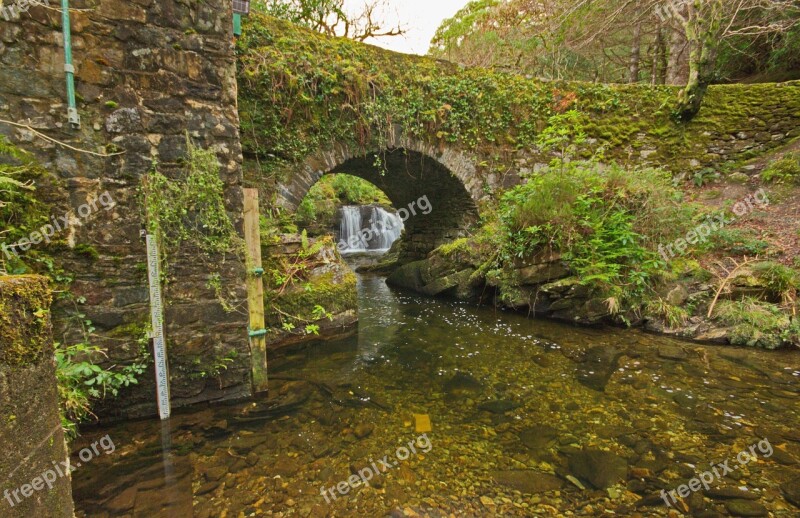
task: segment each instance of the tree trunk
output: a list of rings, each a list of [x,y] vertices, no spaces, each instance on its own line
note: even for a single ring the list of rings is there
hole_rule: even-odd
[[[668,61],[667,48],[665,39],[663,26],[659,26],[655,41],[655,46],[653,56],[651,79],[652,84],[665,84],[667,75],[668,65]]]
[[[629,70],[629,83],[635,83],[639,82],[640,67],[641,59],[641,35],[642,29],[641,24],[637,24],[634,30],[630,61]]]
[[[686,86],[680,93],[676,113],[677,120],[684,122],[690,122],[699,112],[706,92],[713,79],[716,68],[719,48],[722,6],[722,0],[712,0],[708,5],[708,9],[701,12],[697,11],[691,13],[686,28],[686,36],[692,47],[689,59],[689,76]]]
[[[684,32],[679,30],[673,30],[670,38],[669,53],[666,75],[666,83],[672,85],[686,84],[688,77],[687,52],[688,44],[686,36]]]

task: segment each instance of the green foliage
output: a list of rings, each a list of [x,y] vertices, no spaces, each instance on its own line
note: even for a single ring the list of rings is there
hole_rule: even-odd
[[[549,118],[547,126],[536,138],[537,145],[544,151],[556,151],[559,158],[555,159],[559,165],[563,166],[565,160],[573,158],[581,147],[586,141],[585,127],[582,114],[578,111],[573,109],[563,113],[556,114]]]
[[[692,170],[694,161],[706,162],[713,134],[733,134],[754,126],[753,121],[771,119],[777,109],[800,114],[800,98],[793,87],[780,88],[774,85],[718,86],[708,91],[703,110],[692,125],[676,126],[670,117],[677,91],[676,87],[645,85],[613,85],[558,81],[546,82],[527,79],[523,76],[476,68],[459,68],[440,61],[391,53],[343,39],[327,38],[254,12],[246,21],[244,36],[236,42],[239,62],[239,105],[244,150],[254,160],[246,165],[249,181],[263,183],[280,181],[294,170],[292,166],[331,148],[344,145],[354,153],[382,152],[387,146],[387,132],[399,127],[401,133],[435,147],[446,146],[478,154],[478,174],[488,174],[507,165],[514,153],[540,154],[545,162],[553,158],[537,149],[539,135],[550,127],[554,116],[573,110],[579,112],[587,142],[603,148],[608,160],[631,161],[637,149],[653,149],[647,160],[668,165],[675,171]]]
[[[771,163],[767,168],[762,171],[761,176],[762,180],[766,182],[785,183],[789,183],[800,184],[800,153],[790,153],[782,158]]]
[[[797,321],[793,322],[789,316],[775,305],[749,298],[738,301],[722,301],[716,306],[715,317],[724,325],[732,327],[730,338],[732,344],[737,345],[770,349],[777,349],[788,343],[800,346],[800,334],[798,330]]]
[[[31,233],[47,222],[49,208],[35,197],[35,182],[45,172],[30,154],[10,144],[4,136],[0,135],[0,244],[12,244],[23,238],[29,237]],[[13,257],[10,261],[4,252],[0,252],[0,273],[18,274],[30,271],[29,267],[23,262],[23,258]],[[29,251],[30,260],[35,261],[42,256],[35,251]]]
[[[347,205],[356,205],[379,204],[389,205],[391,203],[383,192],[371,183],[367,181],[357,177],[345,174],[338,174],[330,176],[330,182],[335,196],[341,202]]]
[[[137,361],[128,365],[104,367],[100,365],[106,358],[105,350],[89,344],[89,337],[94,330],[91,323],[82,315],[78,315],[84,334],[84,341],[70,345],[56,344],[55,356],[58,391],[61,403],[61,414],[62,426],[69,437],[76,437],[78,425],[93,416],[91,409],[93,402],[103,399],[108,396],[117,397],[121,389],[138,383],[138,376],[142,375],[146,368],[147,354],[141,355]],[[139,340],[140,348],[146,352],[147,336],[143,334]]]
[[[775,262],[765,261],[753,265],[753,272],[757,278],[764,282],[769,290],[781,296],[784,303],[791,304],[795,303],[797,291],[800,286],[800,274],[791,268]]]
[[[137,383],[137,377],[145,370],[146,353],[135,362],[122,366],[105,366],[106,350],[91,344],[92,324],[76,307],[85,300],[74,297],[69,289],[73,277],[61,268],[47,250],[42,247],[36,250],[32,249],[19,258],[7,261],[4,254],[0,254],[0,274],[17,274],[33,271],[49,278],[53,289],[62,303],[72,303],[76,309],[68,319],[71,329],[78,328],[82,338],[76,343],[56,344],[55,359],[62,424],[68,436],[75,437],[78,425],[92,416],[91,407],[95,401],[108,397],[116,397],[123,388]],[[47,173],[30,154],[10,144],[5,137],[0,136],[0,236],[8,244],[28,236],[48,221],[50,207],[36,198],[35,183]],[[97,251],[90,245],[80,244],[74,248],[75,253],[95,260],[99,257]],[[142,336],[139,344],[144,348],[146,337]]]
[[[224,306],[229,307],[218,282],[225,258],[229,255],[241,255],[243,244],[226,212],[223,181],[220,177],[220,165],[213,150],[197,148],[187,136],[187,153],[183,175],[176,179],[169,178],[158,171],[155,165],[142,184],[141,191],[146,225],[149,233],[155,236],[159,244],[163,274],[167,279],[169,260],[180,252],[183,246],[189,247],[196,262],[209,272],[209,285],[214,288]]]
[[[720,176],[718,172],[711,168],[706,168],[695,172],[692,179],[695,186],[701,187],[707,184],[718,180]]]
[[[555,252],[563,255],[583,283],[608,296],[640,299],[665,266],[656,252],[658,243],[671,241],[691,226],[691,210],[679,203],[680,193],[673,188],[669,175],[657,170],[627,170],[615,165],[604,168],[593,162],[570,162],[530,178],[527,184],[513,188],[502,197],[500,208],[505,244],[501,253],[502,262],[509,263],[531,257],[543,252]]]
[[[751,229],[724,228],[712,234],[709,241],[711,249],[720,252],[733,256],[753,256],[765,254],[770,248],[770,244],[759,238],[757,233]]]
[[[689,311],[685,308],[672,305],[662,298],[658,297],[646,301],[645,309],[647,314],[662,318],[669,328],[677,328],[686,324],[690,316]]]
[[[190,378],[195,379],[220,378],[224,371],[227,371],[229,367],[235,363],[239,356],[238,352],[235,349],[224,355],[214,355],[209,359],[201,356],[195,357],[192,361],[192,367],[195,369],[189,375]]]
[[[325,236],[312,241],[303,230],[300,249],[294,254],[269,258],[265,263],[265,277],[266,287],[265,302],[277,319],[276,325],[285,332],[294,332],[299,326],[301,335],[318,335],[320,329],[318,322],[325,319],[332,319],[333,314],[349,306],[342,305],[341,298],[353,303],[349,297],[355,295],[354,285],[347,281],[338,287],[324,279],[320,280],[313,275],[314,270],[330,260],[322,251],[335,249],[331,236]],[[351,294],[345,290],[352,290]]]

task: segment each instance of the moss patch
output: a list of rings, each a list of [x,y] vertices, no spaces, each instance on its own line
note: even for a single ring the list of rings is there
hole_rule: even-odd
[[[333,315],[358,308],[357,292],[357,280],[355,275],[351,273],[345,275],[343,279],[337,280],[332,272],[318,277],[312,278],[306,287],[298,287],[278,297],[273,303],[283,312],[307,320],[312,320],[315,306],[322,306],[327,312]]]
[[[52,298],[47,279],[39,276],[1,276],[0,281],[0,365],[23,367],[39,361],[52,347],[49,310]]]
[[[247,20],[243,38],[238,40],[239,106],[245,157],[258,157],[259,171],[250,164],[247,176],[252,183],[289,174],[292,166],[321,150],[344,145],[359,151],[385,149],[388,127],[397,126],[409,136],[438,147],[446,146],[479,154],[479,173],[486,174],[506,170],[518,152],[548,161],[536,148],[536,140],[554,115],[574,109],[584,115],[588,148],[603,149],[605,158],[665,164],[674,172],[745,160],[780,144],[772,135],[796,136],[800,109],[800,83],[714,86],[710,88],[699,116],[686,126],[673,123],[672,114],[679,88],[647,85],[604,85],[575,82],[543,82],[516,75],[475,68],[460,68],[452,64],[416,56],[402,55],[339,38],[330,38],[254,12]]]

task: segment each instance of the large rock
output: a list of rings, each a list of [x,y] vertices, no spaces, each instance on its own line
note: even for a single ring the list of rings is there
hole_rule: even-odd
[[[628,464],[625,459],[611,452],[592,449],[586,449],[573,454],[569,458],[569,467],[573,475],[588,482],[597,489],[604,489],[625,479],[627,475]]]
[[[518,281],[520,285],[536,285],[555,280],[561,279],[569,275],[569,271],[563,262],[559,261],[533,265],[517,270]]]
[[[799,477],[792,480],[788,481],[781,485],[781,489],[787,501],[800,509],[800,477]]]
[[[596,346],[588,350],[585,355],[583,363],[578,366],[576,374],[577,380],[583,385],[598,391],[604,391],[607,384],[614,373],[617,369],[620,357],[624,354],[623,350],[615,346]]]
[[[458,372],[449,380],[444,385],[444,391],[448,399],[461,399],[469,397],[473,397],[480,393],[483,389],[483,384],[479,382],[476,378],[466,373]]]
[[[400,267],[396,270],[386,279],[386,283],[390,286],[418,292],[423,288],[424,284],[422,274],[422,269],[426,262],[424,261],[411,262]]]
[[[556,441],[559,435],[559,431],[554,428],[547,425],[536,425],[523,430],[518,434],[521,442],[527,447],[532,450],[540,450],[545,449],[553,445]]]

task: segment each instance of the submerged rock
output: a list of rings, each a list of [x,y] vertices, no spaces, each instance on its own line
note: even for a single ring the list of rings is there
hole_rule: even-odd
[[[537,425],[525,429],[519,433],[520,441],[527,447],[532,450],[543,450],[555,444],[560,432],[552,427],[545,425]]]
[[[684,349],[680,347],[674,346],[660,346],[658,349],[658,357],[660,358],[672,360],[677,361],[683,361],[687,359],[688,355]]]
[[[600,450],[587,449],[572,454],[569,458],[569,467],[573,474],[579,478],[587,481],[597,489],[604,489],[626,478],[629,465],[625,459],[611,452]]]
[[[760,496],[752,492],[745,491],[735,487],[725,486],[720,487],[711,487],[703,493],[710,498],[718,500],[736,499],[745,500],[758,500]]]
[[[582,364],[578,366],[576,375],[578,382],[587,387],[598,391],[603,392],[612,375],[617,369],[620,357],[624,354],[623,350],[615,346],[596,346],[587,350]]]
[[[444,391],[447,397],[451,399],[462,399],[475,396],[482,391],[483,385],[475,378],[469,374],[458,372],[449,380],[444,385]]]
[[[787,501],[800,509],[800,477],[799,477],[784,483],[780,486]]]
[[[748,517],[764,517],[769,516],[768,510],[762,505],[756,502],[748,500],[731,500],[726,502],[726,508],[733,516]]]
[[[556,476],[531,470],[510,470],[508,471],[495,471],[491,473],[492,478],[499,484],[521,492],[525,494],[532,494],[558,490],[563,487],[564,482]]]

